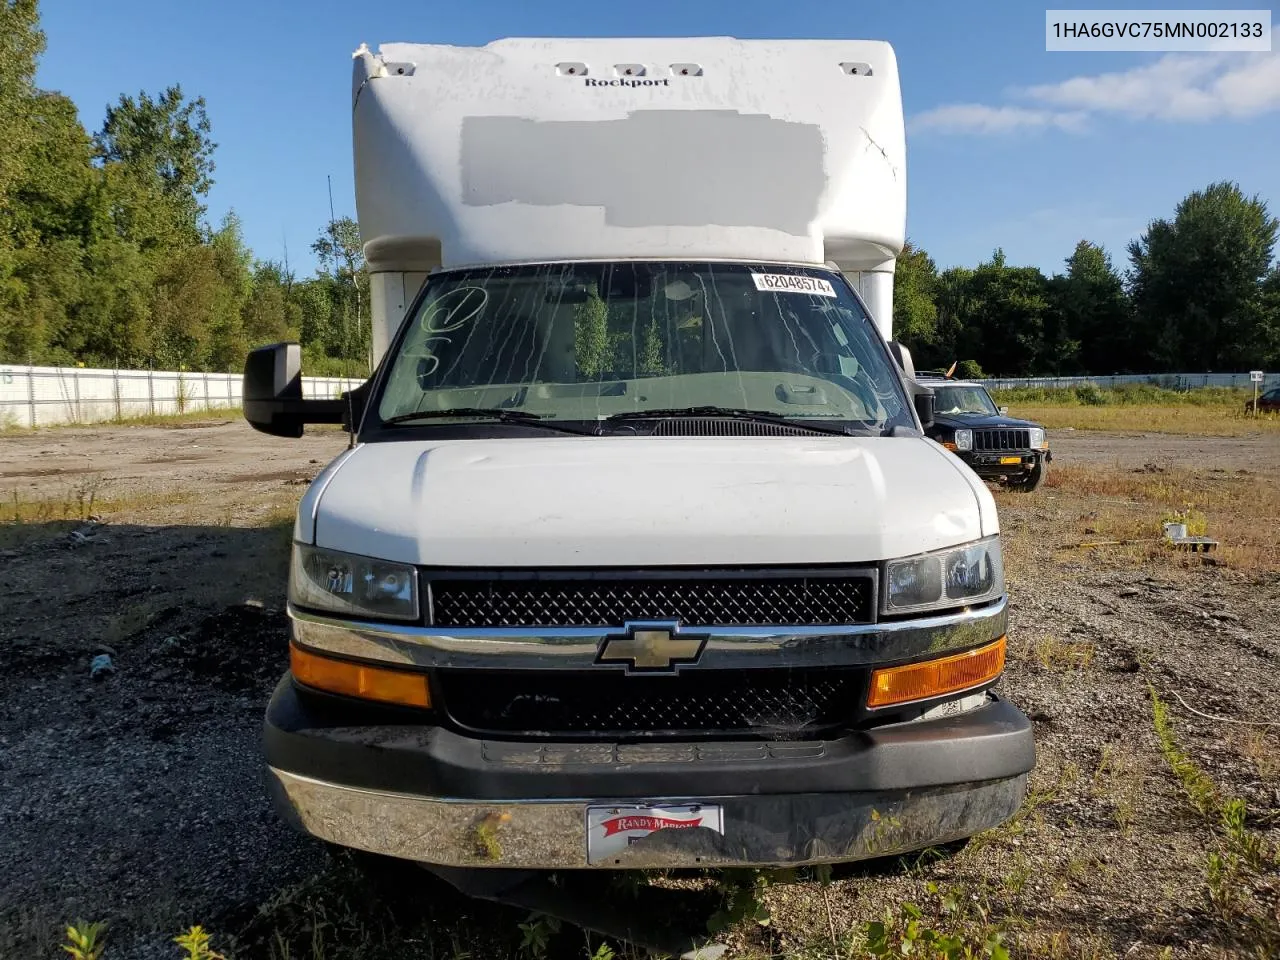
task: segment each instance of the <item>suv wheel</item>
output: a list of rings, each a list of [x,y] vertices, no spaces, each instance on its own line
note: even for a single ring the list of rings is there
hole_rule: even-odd
[[[1043,484],[1048,468],[1047,460],[1043,457],[1039,457],[1036,464],[1023,480],[1014,484],[1015,488],[1028,492],[1033,491]]]

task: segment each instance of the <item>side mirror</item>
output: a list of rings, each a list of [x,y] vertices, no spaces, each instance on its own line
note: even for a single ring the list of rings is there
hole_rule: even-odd
[[[998,409],[999,414],[1002,416],[1008,416],[1008,411],[1010,409],[1006,406],[1000,406]]]
[[[887,345],[891,354],[907,378],[911,380],[915,380],[915,374],[913,362],[909,349],[895,341],[890,341]]]
[[[904,374],[907,390],[911,394],[914,407],[923,429],[927,430],[934,422],[934,394],[932,390],[918,383],[915,379],[914,365],[909,349],[897,341],[889,341],[887,345],[892,356]]]
[[[311,400],[303,398],[301,371],[301,349],[298,343],[278,343],[252,350],[244,363],[242,401],[245,418],[254,429],[271,435],[295,438],[302,437],[304,425],[310,423],[343,423],[347,403],[343,400]]]
[[[935,397],[931,389],[924,392],[916,393],[913,397],[914,407],[924,429],[931,427],[934,422],[934,405]]]

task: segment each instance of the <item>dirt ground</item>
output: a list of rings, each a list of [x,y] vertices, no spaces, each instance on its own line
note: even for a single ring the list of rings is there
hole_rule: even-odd
[[[0,434],[0,502],[11,500],[14,491],[24,497],[74,490],[88,478],[110,478],[110,492],[117,495],[168,489],[204,480],[239,485],[284,481],[315,474],[317,463],[327,462],[347,444],[347,435],[334,429],[311,433],[298,440],[277,439],[250,430],[238,417],[182,422],[162,426],[70,428]],[[1064,463],[1079,462],[1130,467],[1154,462],[1262,470],[1280,469],[1280,437],[1261,435],[1233,437],[1187,436],[1154,433],[1053,431],[1054,454]]]
[[[308,480],[348,442],[335,430],[289,442],[254,433],[238,418],[158,426],[63,429],[0,435],[0,555],[4,593],[0,641],[0,959],[57,957],[62,926],[79,918],[109,922],[107,960],[179,956],[172,935],[197,922],[239,956],[350,957],[515,955],[525,913],[471,902],[416,874],[370,891],[366,873],[280,823],[264,797],[259,748],[262,707],[284,664],[283,587],[292,509]],[[1280,544],[1280,436],[1222,438],[1057,431],[1051,484],[1032,494],[999,494],[1012,602],[1010,665],[1000,688],[1035,720],[1039,759],[1027,805],[1013,821],[949,854],[841,871],[827,886],[811,880],[773,883],[761,893],[771,921],[740,920],[728,933],[732,956],[855,956],[848,933],[907,902],[920,905],[924,923],[980,937],[999,929],[1013,957],[1280,957],[1280,884],[1274,852],[1280,839],[1280,576],[1267,547]],[[1240,485],[1210,501],[1209,531],[1236,530],[1255,552],[1186,555],[1144,547],[1080,548],[1081,541],[1120,523],[1098,504],[1112,501],[1158,530],[1162,502],[1230,486]],[[581,934],[551,933],[545,956],[584,956]],[[1153,717],[1153,694],[1168,712],[1163,741]],[[91,678],[91,663],[105,653],[113,669]],[[1147,481],[1176,476],[1168,492]]]

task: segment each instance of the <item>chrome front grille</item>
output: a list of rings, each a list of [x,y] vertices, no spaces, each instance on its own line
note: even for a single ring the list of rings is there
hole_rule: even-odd
[[[615,575],[599,574],[562,575],[558,574],[427,577],[432,625],[459,628],[620,627],[629,622],[650,620],[675,621],[687,626],[825,626],[870,623],[875,617],[875,574],[871,569],[837,574],[740,573]]]

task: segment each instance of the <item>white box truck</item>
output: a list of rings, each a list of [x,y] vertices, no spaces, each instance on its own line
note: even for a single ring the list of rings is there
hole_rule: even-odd
[[[1028,718],[992,689],[1005,667],[1007,602],[996,505],[979,477],[922,432],[931,420],[931,393],[915,381],[909,353],[892,342],[892,280],[905,228],[905,137],[896,57],[886,42],[695,39],[508,39],[480,47],[398,44],[356,51],[352,97],[357,214],[372,282],[374,375],[343,401],[302,400],[297,344],[263,346],[245,364],[245,416],[260,431],[298,437],[307,423],[348,422],[352,444],[316,477],[298,508],[289,583],[290,665],[266,710],[265,756],[278,809],[303,830],[336,844],[448,868],[656,868],[800,865],[858,860],[959,840],[1001,823],[1019,808],[1036,755]]]

